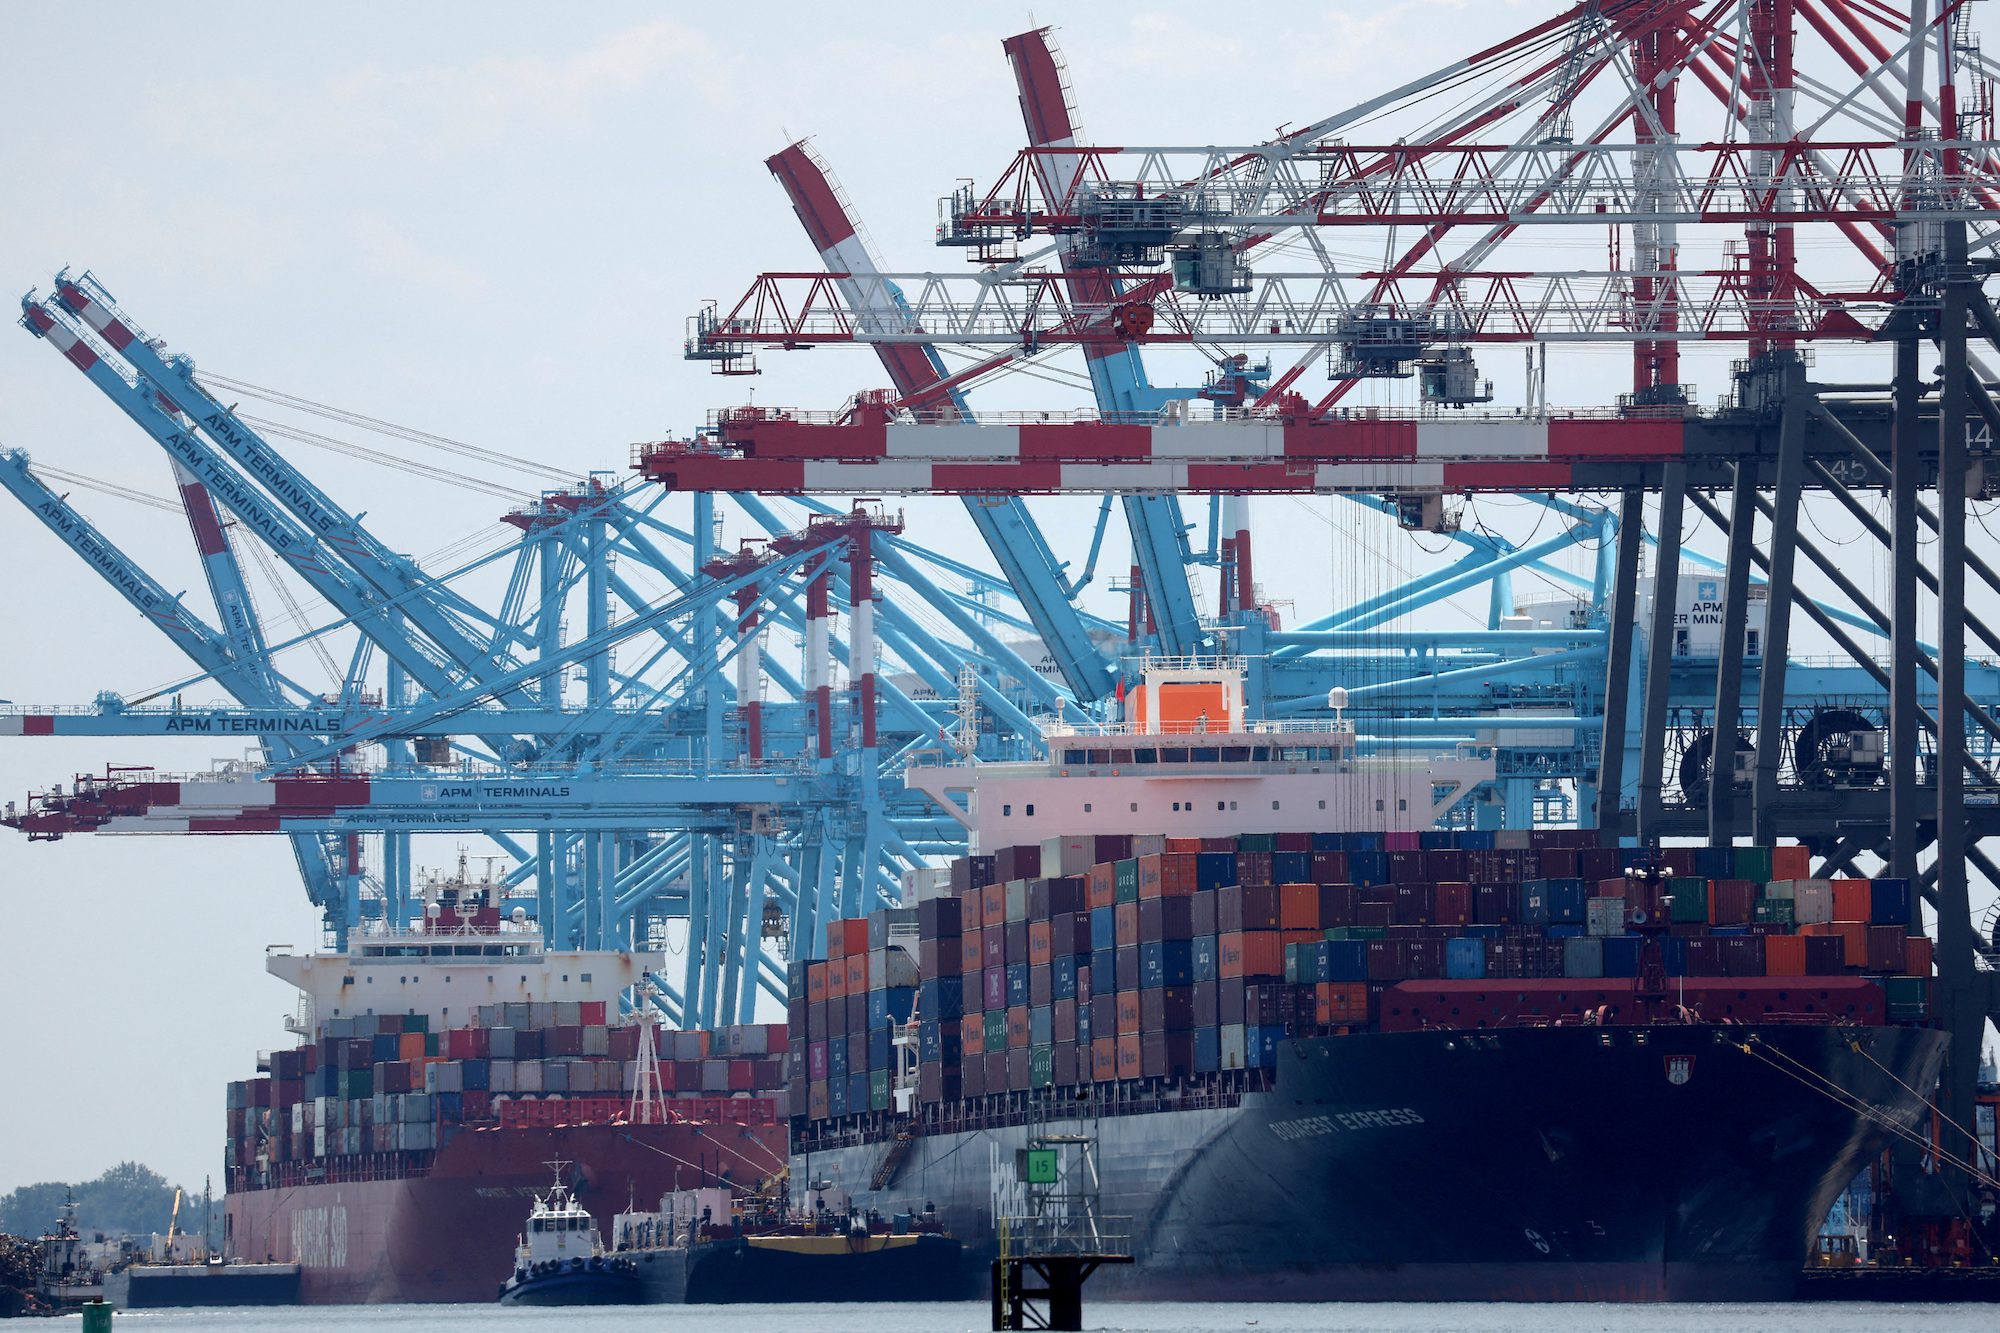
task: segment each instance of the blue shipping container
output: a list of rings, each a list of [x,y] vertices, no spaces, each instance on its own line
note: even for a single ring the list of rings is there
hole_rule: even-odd
[[[1193,1039],[1193,1055],[1195,1071],[1199,1073],[1219,1072],[1220,1058],[1219,1029],[1213,1025],[1194,1028]]]
[[[1871,923],[1875,925],[1909,925],[1912,919],[1910,885],[1907,879],[1884,879],[1871,881]]]
[[[1216,936],[1198,936],[1191,941],[1191,968],[1192,978],[1194,982],[1216,981],[1218,977],[1218,948]]]
[[[1236,859],[1234,853],[1222,852],[1204,852],[1197,855],[1197,889],[1206,891],[1236,884]]]
[[[1076,982],[1077,962],[1074,956],[1059,953],[1052,961],[1052,999],[1074,999],[1076,994]]]
[[[1091,946],[1093,951],[1114,949],[1116,945],[1116,931],[1115,908],[1110,906],[1091,908]]]
[[[1326,942],[1328,962],[1328,981],[1351,982],[1368,980],[1367,955],[1368,940],[1336,940]]]
[[[1448,979],[1461,980],[1476,980],[1485,978],[1485,941],[1477,939],[1458,938],[1445,940],[1445,974]]]
[[[1634,936],[1606,937],[1604,941],[1603,972],[1606,977],[1628,978],[1637,976],[1643,940]]]
[[[1280,852],[1272,853],[1272,881],[1277,884],[1314,882],[1312,856],[1310,852]]]
[[[1192,982],[1192,946],[1189,940],[1167,940],[1140,945],[1141,989],[1188,985]]]

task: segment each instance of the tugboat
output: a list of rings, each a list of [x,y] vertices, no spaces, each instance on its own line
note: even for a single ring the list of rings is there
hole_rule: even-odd
[[[645,1299],[634,1264],[629,1259],[606,1252],[591,1214],[579,1205],[562,1177],[566,1162],[549,1162],[556,1179],[546,1195],[537,1196],[516,1251],[514,1271],[500,1289],[498,1299],[504,1305],[606,1305],[643,1303]]]
[[[854,1209],[847,1198],[817,1181],[810,1190],[805,1209],[794,1211],[782,1175],[750,1195],[718,1187],[677,1191],[663,1198],[659,1212],[625,1212],[614,1218],[615,1253],[636,1266],[644,1302],[651,1304],[708,1304],[813,1302],[960,1301],[976,1299],[982,1287],[959,1242],[942,1227],[934,1210],[890,1216]]]

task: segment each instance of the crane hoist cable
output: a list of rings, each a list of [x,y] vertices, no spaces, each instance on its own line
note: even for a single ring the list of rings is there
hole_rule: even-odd
[[[244,543],[268,585],[274,589],[285,607],[286,613],[293,628],[302,632],[307,631],[309,624],[304,613],[275,568],[271,559],[259,541]],[[307,640],[326,673],[330,683],[338,685],[344,676],[324,644],[321,634],[312,634]]]
[[[183,513],[182,506],[151,493],[37,463],[29,465],[31,472],[43,478],[96,491],[107,495],[175,513]]]
[[[402,425],[233,378],[209,373],[201,373],[197,377],[201,384],[256,398],[264,401],[458,455],[568,483],[575,480],[574,474],[536,460],[470,444],[430,432]]]
[[[263,433],[302,443],[465,489],[483,492],[508,501],[522,499],[521,488],[476,478],[448,468],[424,463],[313,431],[245,413],[239,418]]]

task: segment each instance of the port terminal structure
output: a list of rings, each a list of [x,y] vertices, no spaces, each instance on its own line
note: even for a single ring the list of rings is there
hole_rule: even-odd
[[[1249,717],[1322,719],[1337,688],[1363,747],[1490,752],[1496,774],[1449,812],[1458,827],[1613,826],[1635,838],[1804,839],[1828,876],[1868,856],[1919,882],[1938,931],[1941,1009],[1957,1037],[1947,1113],[1963,1113],[1993,992],[1994,922],[1972,919],[1966,867],[2000,883],[1982,840],[2000,834],[2000,669],[2000,635],[1965,604],[2000,578],[1965,540],[1968,503],[1995,491],[1994,309],[1984,289],[2000,227],[2000,150],[1974,4],[1926,0],[1589,0],[1359,105],[1242,147],[1100,147],[1082,141],[1066,69],[1043,30],[1007,39],[1029,143],[994,179],[942,199],[935,240],[966,265],[932,272],[885,271],[826,164],[803,143],[769,159],[820,260],[816,271],[772,272],[690,319],[684,353],[727,376],[756,372],[759,352],[834,345],[871,347],[889,381],[830,411],[721,407],[694,436],[637,445],[623,468],[550,489],[506,514],[519,539],[473,561],[424,564],[401,554],[285,455],[231,386],[141,327],[87,271],[23,299],[21,320],[167,453],[215,610],[211,620],[144,571],[17,450],[0,457],[0,484],[193,664],[178,697],[0,709],[0,736],[225,737],[258,745],[260,759],[183,777],[115,769],[31,794],[0,812],[29,837],[138,832],[283,835],[332,936],[412,916],[420,839],[485,837],[507,858],[502,880],[551,941],[598,948],[687,922],[688,947],[658,1001],[684,1025],[749,1020],[760,990],[782,996],[787,958],[815,956],[823,923],[899,895],[905,875],[965,849],[964,820],[903,781],[910,763],[1019,759],[1111,727],[1142,662],[1229,655],[1244,660]],[[1449,564],[1287,629],[1257,579],[1255,496],[1337,494],[1457,550]],[[1498,409],[1476,359],[1497,345],[1629,347],[1633,387],[1608,405]],[[981,413],[971,402],[1001,376],[1080,355],[1092,402],[1067,412]],[[1878,604],[1797,520],[1807,493],[1843,508],[1891,561],[1890,596]],[[989,559],[928,547],[887,497],[958,497]],[[1460,496],[1499,492],[1542,506],[1557,530],[1525,545],[1455,521]],[[1058,561],[1026,497],[1101,496],[1086,566]],[[268,561],[331,611],[280,635],[257,615],[249,569]],[[1090,609],[1113,518],[1131,539],[1122,618]],[[1816,345],[1880,346],[1882,373],[1859,385],[1815,378]],[[1716,401],[1698,406],[1682,353],[1713,342],[1741,350]],[[1411,616],[1480,590],[1492,609],[1479,630],[1407,629]],[[1513,577],[1536,574],[1574,591],[1553,618],[1519,617]],[[1407,376],[1421,395],[1407,413],[1352,405],[1359,385]],[[1831,662],[1794,656],[1790,628],[1806,620],[1839,650]],[[1155,384],[1147,358],[1204,358],[1194,384]],[[1610,236],[1598,269],[1534,244]],[[1712,585],[1707,633],[1683,633],[1691,584]],[[1719,557],[1683,543],[1699,519],[1728,535]],[[464,590],[489,570],[506,571],[497,602]]]

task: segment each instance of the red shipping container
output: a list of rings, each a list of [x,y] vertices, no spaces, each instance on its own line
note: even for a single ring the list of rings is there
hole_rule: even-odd
[[[866,993],[870,987],[870,980],[868,956],[865,950],[858,952],[850,952],[845,960],[846,968],[846,994],[850,996]]]
[[[1314,878],[1321,885],[1336,885],[1349,883],[1346,853],[1339,851],[1314,851],[1313,856]]]
[[[1710,881],[1709,894],[1709,923],[1713,925],[1740,925],[1752,922],[1758,887],[1751,881],[1732,879],[1718,879]]]
[[[1869,926],[1867,936],[1868,971],[1902,975],[1907,974],[1906,945],[1906,928],[1898,925]]]
[[[1514,895],[1511,886],[1495,884],[1479,884],[1474,887],[1473,898],[1473,921],[1478,924],[1489,925],[1501,925],[1510,922],[1513,913]]]
[[[1024,1005],[1010,1007],[1007,1011],[1007,1043],[1010,1050],[1027,1048],[1030,1044],[1031,1029],[1029,1007]]]
[[[1380,939],[1367,941],[1366,960],[1369,980],[1384,981],[1399,981],[1405,977],[1407,964],[1406,941],[1398,939]]]
[[[1626,898],[1629,880],[1623,876],[1607,878],[1597,881],[1593,896],[1604,897]]]
[[[1862,922],[1831,922],[1835,932],[1842,940],[1844,966],[1849,969],[1865,969],[1868,964],[1868,926]]]
[[[1274,835],[1276,850],[1284,852],[1312,852],[1313,834],[1306,832],[1282,832]]]
[[[402,1060],[422,1059],[426,1053],[426,1042],[424,1033],[403,1033],[398,1038],[398,1058]],[[461,1036],[461,1032],[453,1031],[449,1036],[454,1039]],[[469,1051],[467,1055],[455,1056],[455,1058],[472,1058]]]
[[[1355,923],[1356,891],[1352,886],[1335,883],[1321,884],[1319,902],[1320,922],[1323,929],[1351,926]]]
[[[1142,1008],[1139,992],[1133,991],[1117,992],[1116,1003],[1116,1035],[1121,1036],[1140,1032],[1142,1024]]]
[[[1435,887],[1426,883],[1400,882],[1395,885],[1394,923],[1402,925],[1428,924],[1434,919]]]
[[[1321,891],[1317,884],[1287,884],[1280,886],[1280,923],[1283,930],[1321,930]]]
[[[1236,855],[1237,884],[1248,887],[1273,887],[1272,871],[1273,863],[1272,852],[1239,851]]]
[[[1115,943],[1117,947],[1136,946],[1140,941],[1139,918],[1139,908],[1136,902],[1115,904],[1114,908],[1115,924]]]
[[[813,962],[808,965],[807,976],[807,997],[810,1003],[823,1003],[827,997],[827,982],[828,964],[824,962]]]
[[[1906,975],[1928,977],[1932,975],[1934,963],[1933,954],[1934,950],[1933,941],[1926,935],[1908,935],[1905,942]]]
[[[1136,1033],[1120,1036],[1116,1040],[1116,1057],[1117,1077],[1122,1080],[1135,1080],[1142,1077],[1142,1052],[1140,1036]]]
[[[1091,1077],[1093,1081],[1102,1082],[1116,1081],[1116,1037],[1094,1038],[1090,1045]]]
[[[1089,870],[1088,905],[1093,908],[1111,906],[1116,902],[1116,863],[1102,862],[1093,865]]]
[[[1028,961],[1032,964],[1048,964],[1053,958],[1053,933],[1052,924],[1047,920],[1029,922],[1028,928]]]
[[[982,893],[981,916],[983,926],[990,929],[1003,924],[1006,918],[1006,890],[1004,882],[986,886]]]
[[[1807,937],[1792,935],[1773,935],[1765,938],[1765,950],[1766,974],[1770,976],[1807,976],[1806,953]]]
[[[835,920],[827,923],[825,928],[827,944],[826,950],[829,961],[837,960],[844,957],[845,932],[841,921]]]
[[[1457,925],[1469,923],[1472,919],[1472,890],[1470,884],[1462,882],[1441,882],[1435,886],[1432,920],[1441,925]]]
[[[845,933],[843,955],[851,958],[856,955],[865,955],[868,949],[868,921],[864,918],[847,918],[840,923]]]
[[[747,1059],[733,1059],[727,1062],[728,1087],[730,1091],[753,1091],[756,1085],[754,1061]]]
[[[844,999],[847,992],[846,977],[846,960],[842,958],[829,958],[826,976],[826,996],[829,1001],[836,1002]]]
[[[966,890],[958,895],[960,906],[960,931],[965,932],[974,932],[985,924],[983,917],[983,886],[977,886]]]
[[[1870,881],[1861,879],[1837,879],[1832,881],[1834,922],[1848,922],[1869,923],[1872,913],[1872,887]]]
[[[1143,898],[1188,896],[1196,892],[1198,857],[1188,853],[1169,853],[1138,858],[1139,896]]]
[[[982,970],[984,966],[984,931],[980,929],[969,929],[960,938],[960,975],[966,975]]]
[[[1810,878],[1810,859],[1806,848],[1798,845],[1775,846],[1771,851],[1771,876],[1773,881],[1797,880]]]
[[[583,1026],[607,1026],[607,1003],[601,1000],[580,1002],[579,1010]]]
[[[1165,839],[1164,851],[1169,854],[1196,854],[1206,849],[1204,844],[1207,840],[1197,837],[1174,837],[1170,836]],[[1233,850],[1233,841],[1230,846],[1219,850]]]

